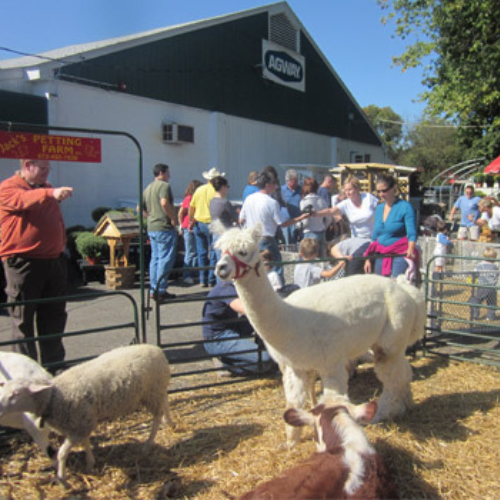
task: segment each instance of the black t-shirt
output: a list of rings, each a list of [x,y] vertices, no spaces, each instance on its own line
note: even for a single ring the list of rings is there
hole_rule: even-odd
[[[203,308],[203,322],[210,322],[214,321],[214,323],[203,325],[203,337],[208,340],[213,338],[219,334],[226,330],[232,330],[241,336],[248,336],[254,331],[246,317],[239,317],[238,313],[231,308],[229,304],[238,297],[234,284],[230,282],[220,282],[209,293]]]
[[[238,216],[234,207],[227,199],[215,197],[211,200],[209,209],[212,221],[220,220],[224,226],[229,228],[235,225],[238,220]]]

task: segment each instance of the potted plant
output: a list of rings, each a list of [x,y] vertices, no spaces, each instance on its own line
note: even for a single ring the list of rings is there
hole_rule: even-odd
[[[485,177],[485,182],[487,187],[493,187],[494,183],[494,180],[493,175],[489,174],[486,174]]]
[[[476,185],[476,187],[481,187],[484,181],[484,174],[479,172],[479,173],[474,174],[473,178]]]
[[[109,248],[106,239],[100,236],[97,236],[90,232],[81,232],[75,239],[76,248],[80,255],[92,265],[95,265],[100,263],[102,257],[108,255]]]
[[[497,187],[500,187],[500,175],[497,174],[493,176],[494,181],[494,185]]]

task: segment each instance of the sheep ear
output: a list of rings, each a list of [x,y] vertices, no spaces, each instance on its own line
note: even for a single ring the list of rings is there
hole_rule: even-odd
[[[263,228],[261,223],[257,223],[251,230],[251,234],[253,239],[258,242],[260,242],[261,238],[262,238]]]
[[[284,419],[286,423],[292,426],[297,427],[301,427],[307,425],[313,426],[315,420],[313,416],[308,412],[300,409],[290,408],[284,414]]]
[[[29,383],[28,388],[31,394],[32,393],[38,393],[43,391],[53,386],[53,385],[52,381],[48,380],[38,380]]]

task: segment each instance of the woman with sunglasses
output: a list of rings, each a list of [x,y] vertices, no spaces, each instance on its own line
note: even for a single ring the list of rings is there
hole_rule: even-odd
[[[381,203],[376,207],[374,229],[372,235],[372,242],[365,253],[365,257],[374,254],[400,254],[396,256],[375,260],[375,273],[380,275],[394,277],[406,272],[411,264],[411,270],[418,271],[418,266],[414,267],[418,257],[416,246],[417,237],[416,220],[414,209],[410,203],[398,197],[396,193],[396,180],[391,175],[383,174],[377,178],[376,187],[377,192],[381,199]],[[369,258],[365,263],[365,273],[372,273],[372,263]]]

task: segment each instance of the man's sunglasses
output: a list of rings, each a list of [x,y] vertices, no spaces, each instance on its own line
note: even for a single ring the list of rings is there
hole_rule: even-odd
[[[377,190],[377,193],[386,193],[391,189],[393,188],[385,188],[387,189],[383,189]]]

